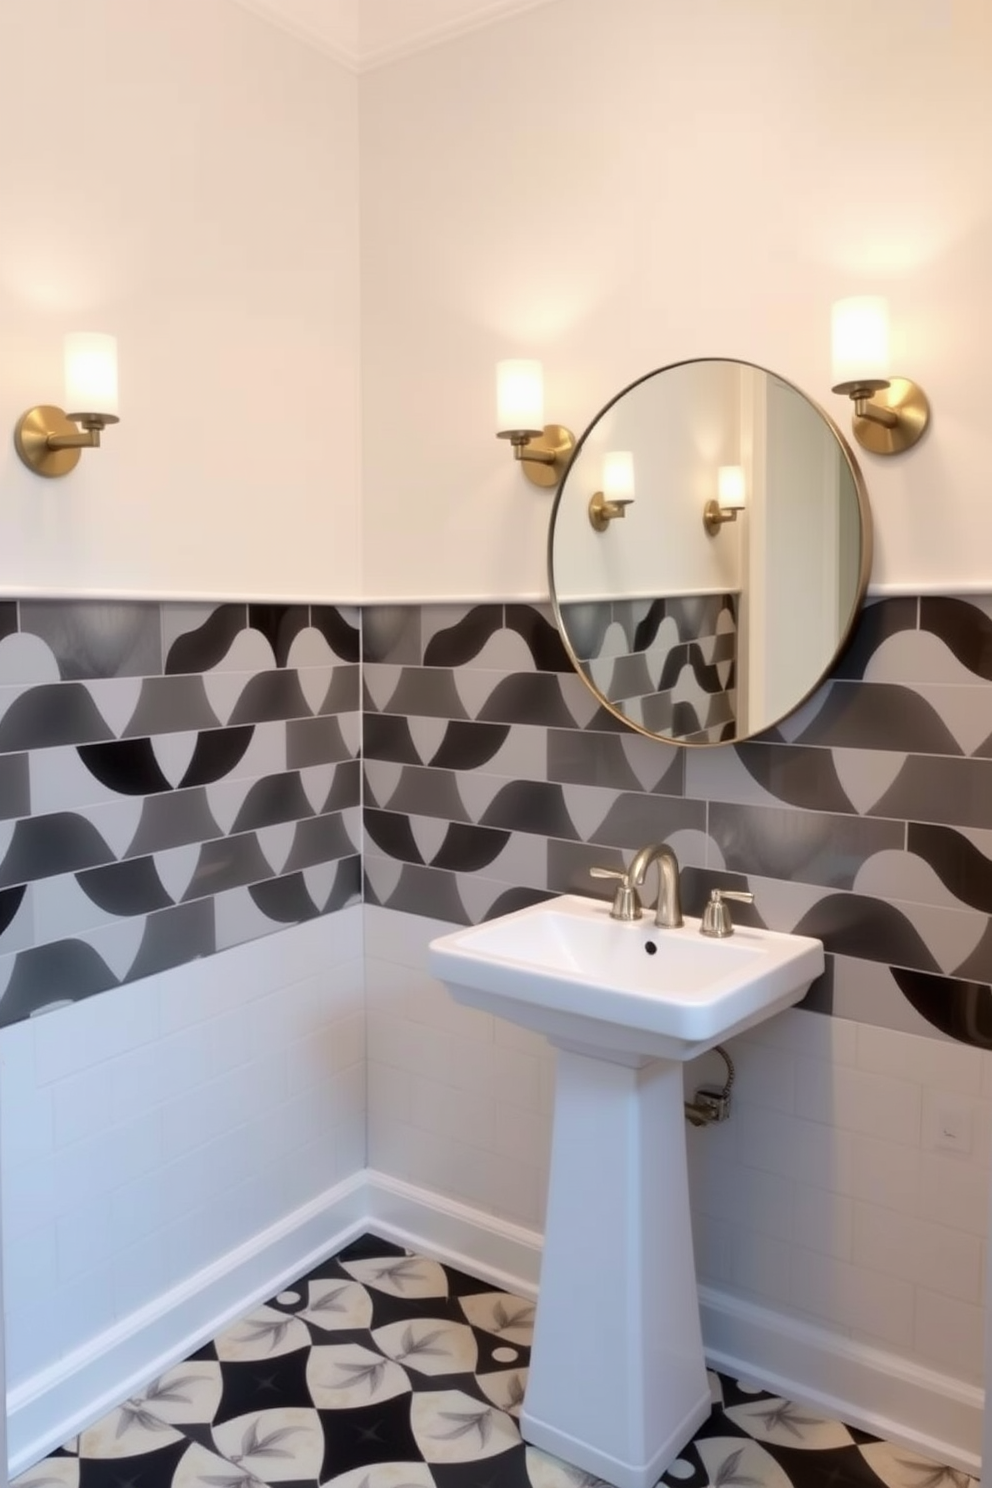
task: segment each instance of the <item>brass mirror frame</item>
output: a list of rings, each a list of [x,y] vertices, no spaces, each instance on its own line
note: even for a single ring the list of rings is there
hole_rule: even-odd
[[[726,357],[697,357],[662,366],[640,376],[621,389],[600,409],[577,440],[555,494],[549,519],[547,546],[547,567],[550,598],[556,627],[573,668],[604,709],[634,732],[672,746],[704,749],[731,746],[757,738],[776,727],[805,704],[830,676],[851,640],[862,610],[870,576],[873,553],[873,525],[867,485],[850,444],[831,415],[798,384],[770,369],[742,358]],[[590,435],[600,421],[624,396],[651,379],[680,368],[712,362],[747,367],[774,379],[795,392],[818,413],[833,434],[850,473],[857,501],[861,538],[861,550],[856,591],[849,616],[830,660],[811,685],[786,712],[763,724],[761,730],[724,740],[689,740],[654,732],[629,718],[610,702],[594,684],[572,646],[562,615],[554,575],[554,538],[556,521],[570,475]],[[588,506],[588,495],[583,495],[584,506]]]

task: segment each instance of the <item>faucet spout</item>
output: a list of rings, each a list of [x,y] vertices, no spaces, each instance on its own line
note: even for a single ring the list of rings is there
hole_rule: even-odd
[[[657,862],[659,871],[659,890],[655,915],[655,925],[662,928],[677,928],[683,925],[680,890],[679,864],[675,852],[666,844],[656,844],[643,847],[637,852],[628,871],[628,878],[631,885],[637,888],[641,886],[651,865]]]

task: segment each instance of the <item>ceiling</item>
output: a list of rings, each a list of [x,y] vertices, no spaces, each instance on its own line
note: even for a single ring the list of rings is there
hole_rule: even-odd
[[[550,0],[237,0],[242,5],[322,51],[353,70],[364,71],[545,3]]]

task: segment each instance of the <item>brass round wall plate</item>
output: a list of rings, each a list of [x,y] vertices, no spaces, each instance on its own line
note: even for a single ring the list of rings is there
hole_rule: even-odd
[[[870,400],[872,404],[899,414],[899,423],[891,428],[855,414],[852,421],[853,435],[862,447],[875,454],[888,455],[903,452],[916,444],[926,430],[930,415],[929,403],[923,390],[911,380],[894,376],[886,389],[876,392]]]
[[[561,478],[565,466],[574,446],[574,436],[566,427],[554,424],[544,425],[543,433],[530,440],[521,453],[521,464],[527,478],[536,485],[547,488],[556,487]],[[550,452],[555,458],[552,464],[526,459],[529,449]]]
[[[24,414],[15,428],[14,440],[17,453],[25,464],[37,474],[52,478],[66,475],[77,466],[82,451],[78,448],[51,450],[46,446],[49,435],[78,435],[80,431],[77,425],[68,420],[61,409],[52,405],[38,405]]]

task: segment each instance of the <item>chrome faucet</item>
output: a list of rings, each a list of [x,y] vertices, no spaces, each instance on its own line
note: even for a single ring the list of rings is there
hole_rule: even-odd
[[[623,921],[636,921],[642,916],[642,905],[638,892],[652,863],[659,863],[659,891],[655,915],[655,925],[662,928],[679,928],[683,923],[680,893],[679,866],[674,850],[665,843],[643,847],[636,854],[627,870],[595,866],[589,869],[591,877],[618,881],[611,913],[612,918]]]
[[[677,928],[683,925],[680,891],[679,865],[675,852],[666,844],[657,844],[644,847],[638,851],[631,863],[628,872],[629,883],[634,889],[641,886],[651,865],[657,862],[659,871],[659,889],[655,915],[655,925],[664,928]]]

